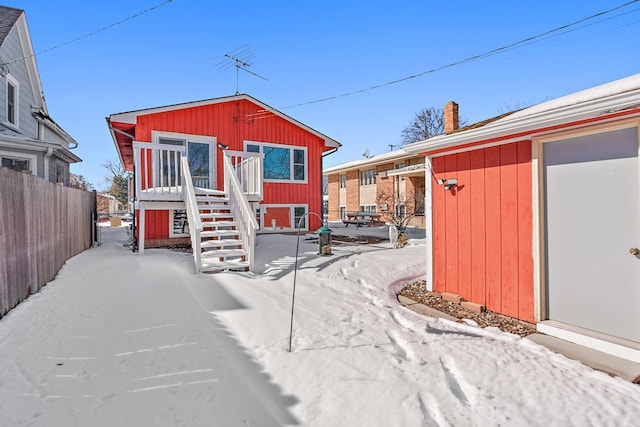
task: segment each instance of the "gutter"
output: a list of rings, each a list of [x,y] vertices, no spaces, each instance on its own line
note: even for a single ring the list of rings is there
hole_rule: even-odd
[[[73,147],[67,147],[69,150],[74,149],[78,147],[79,143],[74,139],[65,131],[45,112],[41,109],[37,108],[32,108],[32,113],[38,122],[44,124],[66,141],[68,145],[73,145]]]
[[[445,151],[463,146],[474,146],[495,143],[505,143],[514,138],[520,138],[528,136],[586,124],[595,121],[604,121],[623,116],[640,115],[640,90],[633,93],[626,92],[607,97],[532,114],[515,118],[507,116],[505,119],[494,122],[484,127],[447,135],[443,135],[404,146],[407,152],[415,154],[422,154]]]

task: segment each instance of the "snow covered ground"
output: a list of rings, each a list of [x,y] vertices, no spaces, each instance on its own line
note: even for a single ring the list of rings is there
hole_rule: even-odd
[[[519,337],[464,324],[422,317],[398,305],[393,292],[407,281],[424,275],[424,241],[412,239],[410,247],[393,250],[388,245],[337,245],[332,256],[318,257],[316,244],[302,236],[297,277],[292,352],[288,351],[296,236],[264,235],[258,237],[256,274],[240,273],[194,275],[190,255],[166,250],[148,250],[141,257],[116,244],[90,249],[68,261],[56,279],[0,320],[0,425],[71,426],[268,426],[291,425],[318,426],[525,426],[637,425],[640,418],[640,387],[617,378],[612,378]]]

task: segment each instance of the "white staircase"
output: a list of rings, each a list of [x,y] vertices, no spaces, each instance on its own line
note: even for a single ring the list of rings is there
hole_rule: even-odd
[[[248,253],[241,239],[234,213],[227,194],[223,191],[217,190],[194,188],[195,198],[197,203],[199,216],[202,224],[202,229],[200,233],[200,272],[214,272],[228,270],[238,270],[245,271],[249,269]]]

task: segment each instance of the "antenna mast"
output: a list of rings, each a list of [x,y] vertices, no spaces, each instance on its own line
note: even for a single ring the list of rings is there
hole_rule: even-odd
[[[224,54],[225,60],[219,63],[218,67],[225,70],[231,68],[232,66],[236,68],[236,90],[235,94],[239,95],[239,70],[242,70],[250,74],[267,81],[268,79],[252,71],[247,69],[251,65],[251,61],[256,57],[249,45],[245,45],[232,51]]]

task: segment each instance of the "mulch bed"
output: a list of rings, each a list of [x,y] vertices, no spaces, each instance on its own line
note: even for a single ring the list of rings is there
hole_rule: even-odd
[[[521,320],[502,315],[489,311],[478,313],[465,309],[459,304],[447,301],[439,297],[432,296],[426,289],[426,281],[418,281],[407,285],[399,292],[399,294],[432,308],[450,315],[459,319],[470,319],[474,321],[482,328],[490,326],[496,327],[503,331],[519,335],[523,337],[537,332],[535,325]]]

